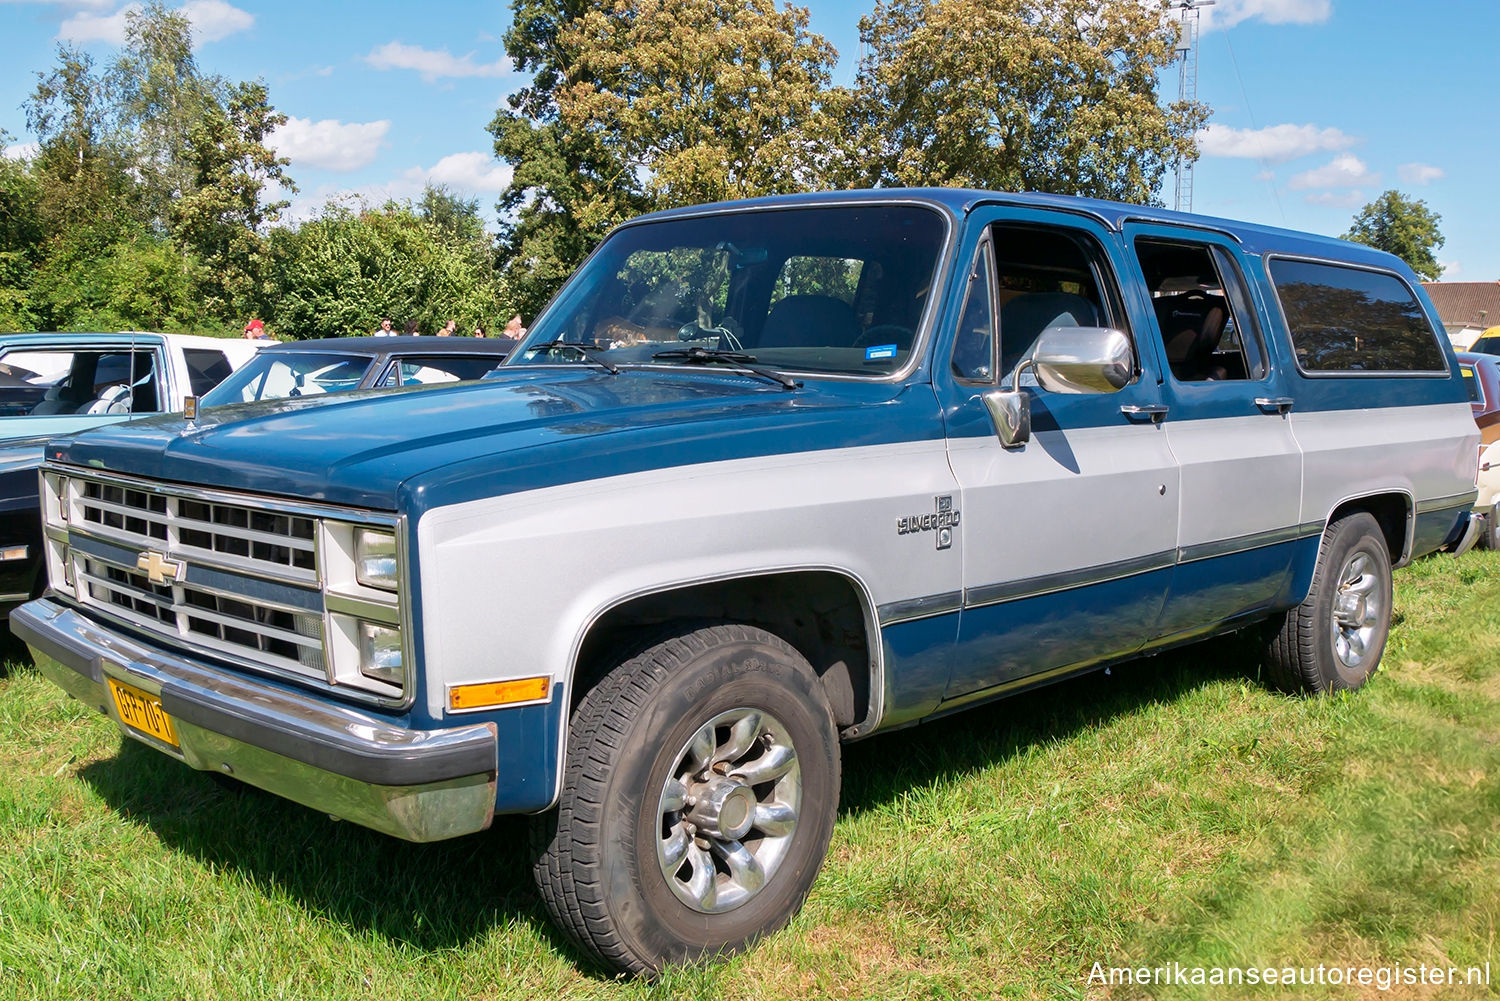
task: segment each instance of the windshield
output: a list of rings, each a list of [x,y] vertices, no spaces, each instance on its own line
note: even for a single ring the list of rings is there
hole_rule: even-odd
[[[373,360],[370,356],[327,352],[286,351],[261,353],[200,399],[200,407],[337,392],[356,389]]]
[[[659,352],[693,347],[750,354],[759,365],[795,371],[866,375],[886,375],[904,366],[928,301],[945,236],[944,218],[934,210],[910,204],[749,211],[641,224],[617,231],[578,273],[512,356],[511,364],[606,362],[611,365],[681,363],[687,359],[653,359]]]

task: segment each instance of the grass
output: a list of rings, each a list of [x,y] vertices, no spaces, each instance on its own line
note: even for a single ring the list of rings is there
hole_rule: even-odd
[[[529,886],[524,824],[506,819],[484,834],[427,847],[400,843],[246,788],[225,787],[121,736],[109,722],[65,698],[21,661],[0,670],[0,998],[646,998],[933,998],[1500,997],[1500,552],[1428,559],[1397,574],[1397,620],[1380,674],[1358,694],[1311,701],[1278,696],[1259,684],[1255,645],[1241,636],[1211,641],[845,748],[844,795],[828,861],[802,914],[753,952],[717,966],[674,970],[655,984],[615,980],[588,966],[549,925]],[[1247,987],[1102,985],[1089,977],[1095,963],[1110,966],[1492,966],[1493,987]]]

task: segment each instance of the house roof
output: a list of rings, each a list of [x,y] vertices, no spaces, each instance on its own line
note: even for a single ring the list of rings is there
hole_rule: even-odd
[[[1449,326],[1465,325],[1481,329],[1500,324],[1500,282],[1441,282],[1423,283],[1444,325]]]

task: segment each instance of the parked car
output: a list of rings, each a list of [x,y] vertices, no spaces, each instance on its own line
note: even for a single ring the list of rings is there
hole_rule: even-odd
[[[1492,355],[1500,355],[1500,326],[1487,328],[1468,348],[1468,353]]]
[[[786,922],[810,891],[828,846],[839,799],[841,740],[860,739],[1169,646],[1264,623],[1268,679],[1293,693],[1359,689],[1380,662],[1392,616],[1392,566],[1473,540],[1477,431],[1452,351],[1415,274],[1395,256],[1333,239],[1131,205],[1056,196],[894,189],[775,198],[651,214],[613,231],[489,380],[410,392],[332,395],[134,422],[49,444],[44,479],[50,593],[11,615],[45,676],[156,750],[395,836],[425,842],[480,831],[500,812],[536,815],[535,877],[546,906],[575,942],[605,964],[632,972],[737,949]]]
[[[365,337],[308,340],[275,344],[264,349],[257,358],[199,400],[200,407],[298,397],[353,390],[443,383],[478,379],[501,363],[515,343],[507,338],[440,338],[427,336]]]
[[[0,335],[0,441],[21,438],[41,439],[155,413],[180,412],[186,395],[202,395],[255,355],[263,342],[144,332],[116,333],[41,333]]]
[[[1500,357],[1487,353],[1459,352],[1457,357],[1468,393],[1472,412],[1480,432],[1475,512],[1484,519],[1479,538],[1480,544],[1493,549],[1500,549],[1500,447],[1496,447],[1500,439]]]
[[[46,580],[42,571],[38,476],[45,441],[54,435],[117,423],[141,415],[182,410],[184,397],[204,393],[256,354],[259,342],[146,332],[115,333],[37,333],[0,335],[0,618],[18,604],[39,593]]]

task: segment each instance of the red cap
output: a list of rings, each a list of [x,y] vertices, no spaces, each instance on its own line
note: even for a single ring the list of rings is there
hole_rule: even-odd
[[[256,318],[251,320],[250,320],[244,328],[246,332],[264,330],[264,324],[260,319]]]

